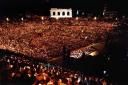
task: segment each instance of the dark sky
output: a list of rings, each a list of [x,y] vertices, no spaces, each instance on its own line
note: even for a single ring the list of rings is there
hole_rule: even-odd
[[[0,0],[0,5],[4,7],[13,7],[11,6],[16,7],[21,6],[22,7],[26,7],[24,6],[28,7],[32,7],[30,6],[35,7],[42,5],[48,4],[52,6],[65,6],[65,7],[69,6],[70,7],[71,6],[78,7],[90,5],[90,6],[95,5],[101,4],[105,1],[101,0]]]
[[[79,8],[87,10],[94,10],[94,11],[96,10],[103,9],[104,4],[107,3],[109,7],[109,9],[113,10],[117,10],[121,12],[128,12],[128,10],[125,9],[128,7],[128,6],[126,2],[127,1],[119,0],[0,0],[0,7],[1,13],[6,12],[4,13],[9,12],[20,12],[26,10],[30,10],[34,9],[45,10],[51,7],[60,7],[71,8],[69,7],[75,8]]]

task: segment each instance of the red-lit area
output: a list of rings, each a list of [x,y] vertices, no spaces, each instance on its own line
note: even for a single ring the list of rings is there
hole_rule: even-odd
[[[37,85],[41,85],[45,84],[50,85],[76,85],[87,84],[91,81],[95,82],[95,84],[100,84],[105,85],[111,82],[103,77],[94,75],[89,75],[87,70],[87,74],[80,71],[75,71],[75,70],[63,67],[63,64],[68,65],[73,65],[65,62],[62,60],[64,55],[64,48],[69,49],[71,53],[70,58],[73,52],[76,56],[79,52],[81,57],[82,56],[82,52],[89,53],[88,55],[93,56],[97,55],[98,51],[102,51],[103,50],[106,38],[106,33],[107,33],[115,28],[113,26],[118,22],[112,21],[114,22],[108,22],[101,20],[93,19],[89,20],[86,18],[80,18],[79,16],[79,19],[74,18],[66,19],[56,19],[45,17],[41,16],[43,17],[34,18],[34,20],[29,20],[23,17],[19,18],[20,21],[16,22],[14,21],[10,18],[9,17],[5,18],[5,21],[2,21],[0,25],[0,49],[3,49],[11,51],[15,53],[20,53],[20,55],[15,55],[5,52],[1,53],[0,63],[1,63],[0,69],[2,76],[0,76],[0,81],[4,84],[8,84],[8,83],[16,85],[23,84],[32,85],[30,84]],[[103,72],[99,71],[103,75],[108,75],[108,71],[103,69]],[[74,62],[74,66],[77,65],[78,61],[77,61],[75,62]],[[78,59],[73,55],[74,59]],[[94,67],[98,65],[97,63]],[[4,74],[8,74],[9,75],[4,75]],[[5,82],[5,80],[7,81],[9,82]],[[80,66],[83,68],[85,67]],[[92,60],[91,63],[93,63]]]
[[[65,45],[69,48],[67,49],[74,50],[83,47],[84,47],[93,43],[97,43],[104,42],[106,35],[105,33],[108,32],[113,29],[113,24],[115,24],[115,22],[110,23],[108,22],[103,21],[87,20],[75,20],[75,18],[69,19],[62,19],[56,20],[54,19],[48,20],[48,18],[45,18],[45,20],[36,21],[12,22],[7,22],[1,23],[0,28],[0,35],[1,33],[0,40],[0,48],[2,49],[6,49],[22,53],[28,55],[36,57],[44,58],[49,57],[60,56],[60,55],[62,51],[62,47]],[[6,18],[6,20],[11,20],[8,18]],[[22,18],[21,18],[22,20],[24,19]]]

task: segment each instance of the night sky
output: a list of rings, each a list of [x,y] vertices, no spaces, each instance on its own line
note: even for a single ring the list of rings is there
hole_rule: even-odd
[[[118,11],[122,13],[128,13],[128,10],[125,8],[128,8],[128,6],[126,2],[122,0],[0,0],[0,6],[1,14],[4,13],[2,14],[7,13],[17,13],[21,12],[35,9],[40,10],[47,10],[52,7],[58,7],[71,8],[69,7],[75,8],[89,10],[96,11],[96,10],[100,11],[98,10],[103,10],[104,4],[107,3],[108,7],[110,10],[114,10]]]

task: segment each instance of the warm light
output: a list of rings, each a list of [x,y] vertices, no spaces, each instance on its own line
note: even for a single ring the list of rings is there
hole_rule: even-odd
[[[86,35],[85,39],[89,38],[87,37]]]
[[[13,65],[10,65],[10,68],[13,68]]]
[[[94,20],[97,20],[97,17],[94,17]]]
[[[8,16],[6,19],[7,23],[9,20]]]
[[[87,80],[86,76],[84,80],[86,81]]]
[[[103,13],[103,17],[105,15],[104,11]]]
[[[43,85],[39,83],[38,85]]]
[[[79,83],[81,81],[80,76],[77,81]]]
[[[28,66],[25,67],[28,69],[30,69],[30,67]]]
[[[95,56],[99,53],[96,51],[93,52],[88,55]]]
[[[76,21],[77,20],[80,18],[76,17]]]
[[[56,17],[56,20],[60,19],[58,18],[60,17]]]
[[[44,20],[44,17],[42,15],[41,20]]]
[[[8,62],[10,62],[9,58],[7,61]]]
[[[21,20],[22,21],[25,19],[22,17]]]
[[[116,20],[118,20],[117,16],[115,19]]]
[[[81,30],[82,34],[84,31],[85,30]]]

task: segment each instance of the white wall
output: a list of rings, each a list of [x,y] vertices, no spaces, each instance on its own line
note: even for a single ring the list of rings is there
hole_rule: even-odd
[[[50,17],[53,18],[59,19],[60,18],[72,18],[72,9],[63,9],[51,8],[50,13]],[[60,14],[61,15],[58,14],[59,12]],[[64,15],[63,13],[64,11]],[[55,16],[54,14],[55,12]],[[68,13],[69,13],[69,14],[68,15]]]

